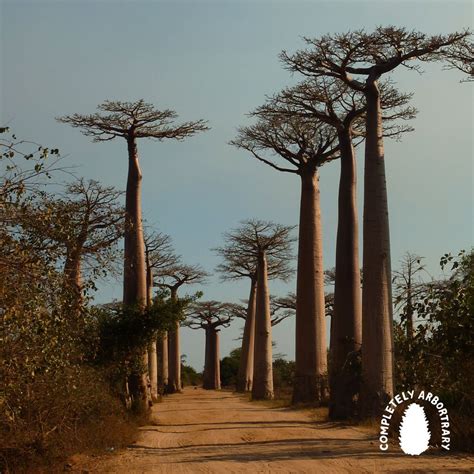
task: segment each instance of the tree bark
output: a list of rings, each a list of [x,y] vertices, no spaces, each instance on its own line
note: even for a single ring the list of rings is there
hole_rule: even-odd
[[[301,193],[297,280],[296,338],[295,378],[292,403],[323,401],[327,398],[327,352],[324,295],[324,278],[320,202],[319,179],[317,170],[311,169],[301,171]]]
[[[216,328],[211,325],[206,328],[205,368],[203,380],[203,388],[210,390],[219,390],[221,387],[220,377],[219,332]]]
[[[156,340],[149,344],[148,351],[148,369],[150,381],[152,401],[158,401],[158,378],[157,349],[157,345]]]
[[[158,390],[160,394],[164,393],[168,385],[168,333],[164,332],[158,339],[157,344],[158,370]]]
[[[384,156],[382,119],[379,89],[376,80],[368,83],[365,93],[367,106],[366,127],[363,244],[363,289],[362,293],[363,315],[362,362],[363,381],[361,396],[361,413],[365,416],[379,416],[387,402],[393,395],[393,320],[389,221]]]
[[[145,253],[143,233],[141,203],[141,186],[142,176],[138,159],[138,152],[135,138],[132,133],[127,140],[129,164],[126,192],[125,215],[124,256],[124,271],[123,302],[124,306],[137,306],[143,310],[146,304],[147,295],[146,274]],[[129,384],[134,406],[140,410],[147,410],[151,401],[149,395],[147,373],[132,374],[133,382]],[[148,357],[146,353],[142,355],[143,362]]]
[[[257,292],[257,283],[255,278],[252,278],[248,305],[241,348],[241,354],[237,379],[237,392],[247,392],[252,390],[254,355],[255,329],[256,298]]]
[[[148,374],[149,378],[151,395],[152,401],[158,401],[158,372],[157,349],[157,342],[156,339],[150,343],[148,347]],[[147,286],[147,307],[150,308],[153,303],[153,271],[149,263],[148,254],[146,251],[146,266],[147,272],[146,276]]]
[[[141,198],[141,190],[142,174],[139,166],[137,146],[135,138],[132,136],[127,140],[128,146],[129,163],[126,196],[125,213],[126,211],[125,227],[124,250],[124,274],[123,301],[125,305],[138,305],[142,307],[146,304],[147,287],[146,282],[146,274],[145,253],[142,221]]]
[[[272,334],[271,329],[270,298],[268,286],[267,263],[265,251],[259,252],[257,270],[257,295],[256,302],[254,356],[254,374],[252,390],[252,398],[257,400],[266,399],[273,399],[274,395],[273,384],[272,355]]]
[[[356,191],[357,178],[356,173],[356,163],[350,130],[339,131],[340,158],[341,168],[338,202],[338,220],[336,254],[336,268],[334,302],[334,313],[332,319],[330,351],[330,387],[329,416],[333,419],[347,419],[355,414],[354,396],[359,393],[360,381],[354,367],[356,351],[360,350],[362,338],[362,316],[358,236],[358,217]]]
[[[180,342],[180,323],[176,322],[173,330],[168,333],[168,354],[169,358],[168,363],[168,378],[167,393],[174,393],[181,392],[182,388],[181,383],[181,365]],[[171,299],[176,300],[177,296],[176,289],[171,289]]]
[[[64,273],[66,280],[66,284],[72,293],[72,310],[74,314],[78,314],[83,302],[82,293],[82,283],[81,260],[81,251],[77,249],[68,249],[68,250],[64,267]]]
[[[210,327],[206,325],[205,330],[205,357],[203,373],[203,388],[206,389],[208,388],[210,384],[209,380],[210,360],[210,347],[211,343],[210,338]]]

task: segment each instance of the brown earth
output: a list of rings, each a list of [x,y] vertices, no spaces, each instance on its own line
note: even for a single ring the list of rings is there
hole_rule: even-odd
[[[474,456],[451,453],[430,452],[414,457],[405,455],[392,444],[388,452],[381,452],[378,447],[377,436],[367,428],[350,426],[318,420],[317,410],[281,408],[272,408],[265,404],[249,402],[247,397],[224,391],[207,391],[200,389],[185,388],[184,393],[167,396],[164,401],[153,408],[152,425],[142,427],[139,438],[134,445],[117,453],[75,462],[72,470],[76,472],[123,473],[274,473],[401,472],[474,472]]]

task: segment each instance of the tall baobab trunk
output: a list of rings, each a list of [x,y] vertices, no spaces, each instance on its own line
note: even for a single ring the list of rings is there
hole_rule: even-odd
[[[173,393],[180,392],[182,388],[181,385],[181,367],[180,344],[180,323],[176,321],[174,329],[168,333],[168,354],[169,358],[168,363],[168,378],[167,393]]]
[[[167,388],[168,384],[168,332],[164,332],[158,337],[157,344],[158,372],[158,390],[160,394],[164,393]]]
[[[123,302],[125,306],[137,306],[143,310],[145,306],[147,297],[145,254],[142,221],[141,202],[141,186],[142,176],[139,164],[137,146],[132,132],[127,140],[129,163],[126,193],[126,199],[125,210],[126,214],[125,223],[124,254],[124,273]],[[139,409],[147,409],[150,402],[148,391],[147,373],[137,373],[131,375],[130,389],[134,405]],[[141,356],[144,363],[148,358],[146,353]]]
[[[157,347],[156,338],[148,345],[148,371],[150,383],[150,388],[152,401],[156,401],[158,398],[158,377],[157,354]],[[147,291],[147,307],[151,307],[153,303],[153,271],[149,263],[148,254],[146,251],[146,265],[147,273],[146,271]]]
[[[301,173],[302,186],[301,193],[297,280],[296,333],[295,379],[292,403],[322,401],[327,397],[327,355],[325,313],[324,290],[324,279],[320,204],[319,177],[317,170],[303,169]]]
[[[210,364],[210,328],[208,325],[205,329],[205,357],[203,373],[203,388],[207,390],[209,383],[209,373],[208,375]]]
[[[151,396],[153,401],[158,400],[158,371],[157,348],[157,344],[156,339],[149,344],[148,349],[148,369],[150,381]]]
[[[237,392],[246,392],[252,390],[254,355],[255,327],[256,300],[257,290],[257,283],[255,278],[252,278],[251,282],[251,286],[246,318],[245,323],[241,349],[241,354],[237,379]]]
[[[173,393],[180,392],[182,388],[181,383],[181,365],[180,342],[180,323],[176,321],[174,329],[168,333],[168,378],[167,393]],[[173,289],[171,292],[171,299],[175,301],[177,298],[177,292]]]
[[[265,252],[261,251],[258,256],[257,275],[257,289],[255,324],[254,359],[254,375],[252,387],[252,399],[273,399],[274,394],[273,387],[272,352],[272,334],[271,329],[270,298],[268,286],[267,261]]]
[[[353,396],[359,392],[360,382],[354,372],[353,364],[355,353],[361,348],[362,332],[362,316],[358,238],[358,217],[356,193],[356,163],[350,129],[339,133],[341,171],[340,178],[338,202],[338,222],[336,252],[336,268],[334,302],[334,313],[332,319],[330,351],[331,362],[330,367],[330,393],[329,414],[332,419],[344,419],[354,415],[354,407]]]
[[[205,365],[203,383],[203,389],[218,390],[221,388],[220,375],[220,360],[219,335],[219,331],[210,324],[206,329]]]
[[[146,279],[146,270],[145,253],[142,221],[141,198],[141,190],[142,174],[139,166],[137,146],[133,136],[127,140],[128,145],[129,163],[126,193],[126,203],[125,208],[126,214],[124,248],[124,292],[123,301],[125,305],[137,305],[144,307],[146,303],[147,290]]]
[[[78,314],[83,301],[82,296],[82,284],[81,261],[81,252],[77,249],[68,249],[66,260],[64,267],[64,274],[68,288],[72,293],[72,310],[74,314]]]
[[[393,395],[393,320],[389,223],[384,157],[382,119],[379,88],[375,80],[367,85],[365,94],[367,106],[365,158],[364,205],[363,248],[363,289],[362,293],[363,311],[362,363],[363,381],[361,396],[361,413],[367,416],[378,416],[382,408]]]

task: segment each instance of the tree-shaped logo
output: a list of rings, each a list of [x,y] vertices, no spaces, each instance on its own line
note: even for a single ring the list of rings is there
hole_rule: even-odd
[[[430,437],[429,425],[423,407],[416,403],[411,403],[405,411],[401,422],[399,435],[400,447],[404,453],[411,455],[419,455],[428,449]]]

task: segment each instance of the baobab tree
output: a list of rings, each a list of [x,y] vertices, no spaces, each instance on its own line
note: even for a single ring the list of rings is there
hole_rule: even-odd
[[[143,309],[146,304],[147,287],[146,282],[146,268],[143,233],[141,198],[142,172],[139,165],[138,140],[145,138],[158,140],[171,139],[182,140],[208,128],[203,120],[173,124],[178,115],[172,109],[158,110],[143,100],[139,100],[135,102],[107,101],[98,106],[99,112],[88,115],[75,114],[59,117],[58,121],[80,129],[84,135],[92,137],[94,142],[101,142],[122,138],[126,140],[128,153],[128,172],[126,192],[125,215],[124,262],[123,302],[125,306],[138,306]],[[132,396],[136,405],[144,408],[148,405],[146,373],[132,375]]]
[[[205,347],[205,361],[203,377],[203,388],[210,390],[218,390],[221,388],[220,367],[219,332],[223,328],[229,327],[233,317],[233,315],[228,304],[215,301],[204,301],[191,304],[187,312],[187,318],[185,325],[192,329],[204,329],[206,334]]]
[[[338,199],[338,213],[334,300],[334,310],[331,322],[331,371],[329,379],[330,391],[330,417],[338,419],[345,419],[354,415],[354,406],[352,394],[354,387],[354,376],[348,369],[347,358],[360,349],[362,338],[362,310],[360,284],[357,201],[357,183],[354,138],[357,140],[356,145],[361,143],[365,134],[363,116],[365,112],[365,101],[362,93],[350,87],[337,79],[329,77],[316,77],[307,80],[274,96],[269,104],[264,107],[267,113],[297,114],[318,120],[334,128],[338,138],[340,167],[340,175]],[[385,124],[384,135],[397,138],[404,132],[413,130],[410,126],[400,124],[398,119],[407,120],[414,117],[416,110],[405,106],[412,95],[400,93],[387,82],[381,84],[382,108]]]
[[[204,283],[209,274],[198,265],[191,266],[178,263],[178,264],[165,269],[157,273],[157,286],[170,290],[170,298],[175,302],[178,298],[178,291],[180,287],[184,285]],[[165,389],[166,393],[175,393],[181,391],[181,365],[180,342],[180,323],[178,320],[173,331],[168,332],[168,383]]]
[[[124,210],[118,201],[123,193],[111,187],[106,187],[93,180],[87,181],[82,178],[66,186],[64,194],[53,195],[42,192],[32,205],[24,207],[19,222],[25,232],[38,248],[48,248],[50,252],[56,252],[57,258],[63,261],[64,275],[66,289],[72,297],[71,306],[71,313],[77,315],[82,305],[84,288],[83,279],[84,272],[101,274],[108,269],[113,270],[118,255],[116,245],[119,239],[123,236]]]
[[[268,261],[277,257],[282,260],[286,256],[291,260],[291,245],[294,240],[290,235],[294,227],[280,225],[269,221],[253,220],[243,221],[238,231],[233,233],[233,250],[236,254],[247,255],[255,260],[257,264],[256,303],[255,317],[254,364],[252,390],[252,399],[273,399],[272,350],[270,299],[268,284]]]
[[[222,263],[218,265],[216,269],[220,274],[223,281],[233,281],[244,278],[249,278],[251,283],[249,299],[245,311],[245,322],[237,380],[237,391],[242,392],[251,391],[253,378],[255,333],[255,320],[257,289],[257,259],[253,252],[253,247],[256,241],[252,243],[246,248],[241,247],[241,236],[250,223],[244,222],[240,227],[224,234],[224,246],[214,249],[217,254],[223,259]],[[283,281],[288,281],[294,271],[291,267],[291,255],[285,251],[278,253],[270,252],[267,258],[267,271],[269,279],[279,279]]]
[[[444,51],[443,50],[443,55],[446,62],[446,69],[456,69],[466,74],[467,78],[463,79],[462,82],[470,82],[474,81],[474,45],[470,37],[466,37],[463,41],[458,41]]]
[[[144,240],[145,248],[145,255],[147,274],[147,307],[152,306],[153,298],[154,273],[160,273],[178,264],[179,258],[174,252],[172,245],[170,236],[159,232],[153,232],[145,230]],[[151,386],[151,392],[152,398],[157,398],[160,391],[161,393],[168,382],[168,353],[167,332],[163,332],[158,335],[157,340],[152,341],[149,345],[148,350],[148,368]]]
[[[283,297],[277,297],[273,295],[270,295],[270,320],[271,328],[279,324],[286,319],[294,316],[296,311],[296,294],[291,294],[294,298],[294,300],[291,296]],[[243,304],[232,304],[231,307],[232,314],[237,318],[247,321],[247,316],[248,300],[243,300]]]
[[[293,396],[293,403],[325,400],[327,393],[327,356],[324,302],[324,278],[321,219],[319,191],[319,167],[326,162],[337,157],[338,148],[337,137],[334,129],[315,119],[288,113],[280,114],[271,108],[271,101],[251,114],[258,119],[256,124],[239,129],[238,137],[231,142],[234,146],[247,150],[258,160],[277,170],[298,175],[301,180],[301,193],[298,250],[297,285],[295,378]],[[287,162],[286,167],[275,163],[275,156],[280,157]]]
[[[363,390],[361,394],[361,412],[366,415],[377,415],[385,404],[393,395],[393,319],[389,225],[385,167],[380,78],[400,66],[417,69],[416,61],[445,60],[449,49],[469,36],[468,31],[442,36],[429,36],[420,33],[390,26],[376,28],[371,34],[361,30],[342,34],[328,35],[314,39],[305,39],[308,49],[299,51],[292,55],[283,52],[281,56],[284,63],[290,70],[302,73],[305,77],[330,77],[340,80],[350,88],[363,94],[366,106],[365,117],[364,221],[363,230],[363,256],[364,282],[362,294],[363,333],[362,340]]]

